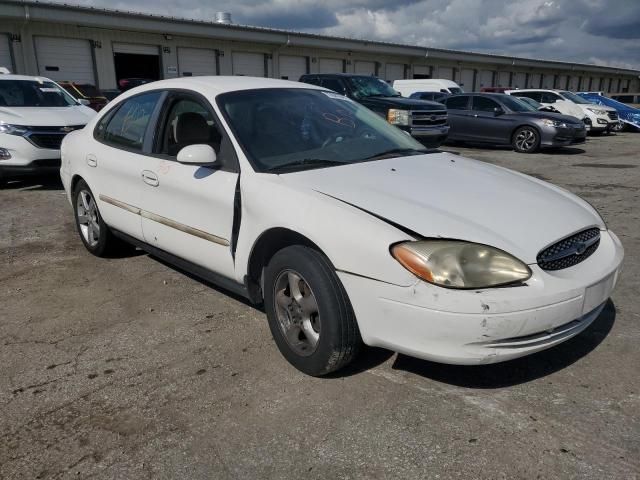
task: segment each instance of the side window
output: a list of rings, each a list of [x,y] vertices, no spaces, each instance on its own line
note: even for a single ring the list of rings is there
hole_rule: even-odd
[[[469,96],[454,96],[442,101],[447,105],[447,109],[460,110],[468,110],[468,104]]]
[[[322,78],[322,86],[343,95],[346,94],[346,90],[344,86],[340,80],[333,78]]]
[[[542,92],[541,99],[541,103],[555,103],[562,98],[557,95],[557,94],[550,92]]]
[[[525,97],[530,98],[538,102],[542,102],[542,94],[539,92],[518,92],[518,96],[522,96]]]
[[[142,94],[125,101],[112,116],[107,116],[106,121],[106,125],[99,124],[96,132],[104,142],[117,146],[133,150],[141,151],[144,143],[144,137],[152,115],[161,94],[159,91],[146,94]]]
[[[485,97],[475,96],[477,97],[473,97],[473,107],[472,109],[476,111],[489,112],[493,113],[495,108],[499,108],[499,104],[493,100]]]
[[[316,76],[304,76],[304,77],[300,79],[301,82],[319,86],[320,84],[320,79]]]
[[[189,97],[178,97],[171,102],[163,124],[161,141],[158,152],[175,158],[181,149],[189,145],[200,144],[208,144],[219,154],[222,137],[213,117],[209,110],[199,101]]]

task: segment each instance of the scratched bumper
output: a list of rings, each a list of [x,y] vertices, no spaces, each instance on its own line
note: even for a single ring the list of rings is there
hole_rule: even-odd
[[[564,342],[586,329],[599,315],[616,284],[623,256],[623,247],[612,232],[602,232],[601,244],[592,256],[576,266],[553,272],[542,271],[537,265],[531,265],[533,275],[526,286],[470,291],[464,291],[440,288],[421,281],[410,287],[401,287],[345,273],[339,273],[353,306],[364,342],[369,345],[383,347],[415,357],[450,364],[474,364],[495,363],[531,354]]]

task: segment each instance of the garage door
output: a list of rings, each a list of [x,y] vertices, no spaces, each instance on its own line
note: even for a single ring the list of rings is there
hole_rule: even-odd
[[[180,76],[192,76],[213,75],[217,75],[216,62],[216,51],[212,49],[177,47],[178,63],[178,72]]]
[[[319,63],[319,69],[320,73],[344,73],[344,64],[343,60],[339,59],[320,58]]]
[[[514,79],[512,87],[523,89],[521,88],[526,88],[526,73],[520,72],[514,74]]]
[[[94,68],[91,46],[88,40],[53,37],[35,37],[36,54],[39,74],[57,81],[73,81],[79,83],[95,85]]]
[[[232,56],[233,60],[232,70],[234,75],[261,77],[266,77],[265,66],[265,55],[261,53],[233,52]]]
[[[474,78],[474,69],[461,69],[461,75],[460,84],[465,92],[471,92],[475,91]]]
[[[543,74],[542,88],[546,88],[550,89],[554,88],[554,75],[550,74]]]
[[[498,77],[498,86],[504,87],[508,87],[511,86],[510,83],[510,72],[506,72],[502,71],[504,72],[499,72]]]
[[[308,72],[308,61],[307,57],[301,56],[291,56],[281,55],[279,58],[279,66],[280,78],[287,80],[298,81],[300,77]]]
[[[482,70],[480,73],[480,87],[489,87],[493,86],[493,81],[494,71]]]
[[[531,73],[529,79],[529,83],[528,88],[540,88],[541,75],[537,73]]]
[[[453,68],[449,67],[444,67],[440,66],[442,67],[438,67],[438,78],[443,79],[453,80],[453,76],[454,72],[453,73]]]
[[[123,53],[143,55],[159,55],[159,48],[157,45],[137,44],[115,43],[113,45],[113,53]]]
[[[376,75],[376,69],[375,62],[363,61],[356,60],[355,63],[354,71],[356,74],[367,75]]]
[[[414,79],[418,79],[431,78],[432,72],[432,67],[430,66],[418,65],[414,65],[413,68],[413,77]]]
[[[400,79],[404,79],[405,75],[405,69],[404,64],[387,63],[385,69],[385,79],[389,82]]]
[[[14,72],[14,68],[11,55],[10,44],[9,39],[7,35],[0,34],[0,67],[6,67],[9,71]]]

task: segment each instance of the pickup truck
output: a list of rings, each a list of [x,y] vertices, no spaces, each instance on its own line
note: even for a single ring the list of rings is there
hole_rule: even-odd
[[[384,81],[374,76],[347,74],[307,74],[300,77],[300,82],[321,86],[346,96],[384,117],[388,122],[405,131],[426,146],[434,148],[439,146],[446,140],[449,130],[448,120],[446,107],[440,103],[414,99],[404,98]]]

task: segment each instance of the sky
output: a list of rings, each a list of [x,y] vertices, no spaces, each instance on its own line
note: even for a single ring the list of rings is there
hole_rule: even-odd
[[[230,12],[234,23],[414,45],[508,55],[640,69],[640,0],[365,0],[142,0],[64,0],[60,2],[189,18],[213,19],[216,11]]]

